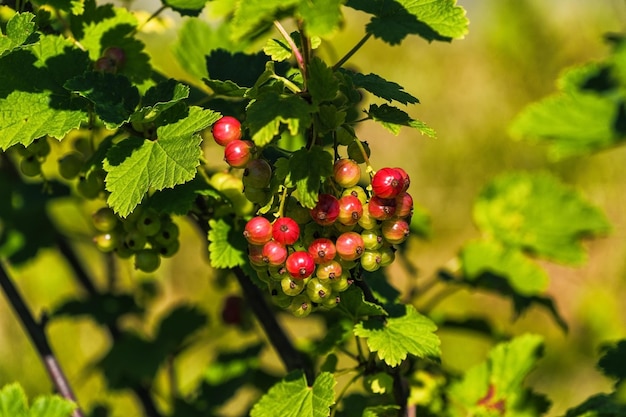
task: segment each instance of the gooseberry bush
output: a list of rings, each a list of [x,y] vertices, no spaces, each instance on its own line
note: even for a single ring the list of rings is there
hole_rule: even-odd
[[[346,65],[371,36],[395,46],[411,35],[429,42],[450,42],[465,36],[469,26],[464,9],[452,0],[243,0],[237,1],[167,0],[144,15],[115,5],[85,1],[41,0],[0,5],[0,284],[49,372],[56,394],[37,398],[30,407],[19,384],[7,384],[0,392],[0,416],[218,416],[228,401],[240,402],[241,414],[255,417],[298,416],[539,416],[548,413],[550,400],[525,385],[525,378],[542,354],[543,338],[533,333],[497,342],[483,363],[462,374],[450,371],[442,361],[438,329],[464,326],[451,318],[430,316],[390,283],[389,266],[407,255],[404,241],[428,235],[428,216],[419,204],[420,190],[411,186],[410,167],[382,166],[367,142],[394,138],[362,138],[361,126],[378,122],[392,135],[411,128],[430,138],[436,132],[407,111],[419,100],[397,83]],[[610,227],[603,214],[574,190],[549,174],[513,172],[494,179],[479,195],[472,213],[481,237],[463,245],[455,262],[442,267],[436,281],[452,288],[495,292],[510,300],[517,315],[534,306],[547,309],[559,326],[566,327],[552,299],[545,294],[549,278],[536,259],[579,265],[586,255],[580,239],[606,233]],[[560,157],[610,147],[623,133],[622,60],[609,60],[565,75],[564,92],[528,108],[512,126],[515,135],[549,139]],[[216,354],[185,388],[176,383],[177,358],[203,341],[198,335],[210,326],[207,306],[190,301],[173,307],[158,319],[154,332],[140,332],[128,322],[146,322],[159,282],[155,279],[126,287],[117,284],[115,265],[131,265],[134,276],[152,276],[165,259],[180,255],[182,223],[197,229],[218,290],[225,280],[238,282],[237,293],[216,291],[222,325],[236,327],[249,343]],[[46,323],[64,317],[88,317],[100,326],[111,342],[96,362],[110,392],[132,393],[138,405],[136,411],[118,409],[104,400],[85,406],[57,361],[45,332]],[[11,268],[18,268],[52,246],[70,266],[80,291],[60,304],[47,306],[47,316],[36,320],[11,276]],[[188,76],[185,82],[154,67],[142,41],[142,28],[165,11],[183,16],[174,55]],[[617,380],[616,393],[596,396],[569,411],[567,416],[624,415],[618,394],[625,373],[614,365],[625,352],[624,342],[606,348],[599,367]],[[360,42],[333,63],[323,51],[342,28],[348,10],[370,17]],[[50,210],[59,203],[71,206],[73,222],[88,221],[88,247],[99,250],[109,275],[107,283],[97,280],[93,264],[78,256],[85,240]],[[284,323],[289,318],[305,329],[314,321],[325,328],[320,335],[297,345]],[[201,19],[206,8],[224,17],[213,27]],[[593,122],[599,135],[584,141],[581,132]],[[280,364],[258,358],[272,350]],[[561,106],[590,106],[569,114]],[[466,330],[484,331],[487,321],[480,327],[465,323]],[[168,373],[167,395],[159,377]],[[612,39],[619,53],[624,39]]]

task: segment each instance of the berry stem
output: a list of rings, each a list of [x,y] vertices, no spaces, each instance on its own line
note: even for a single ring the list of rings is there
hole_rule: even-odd
[[[139,32],[146,24],[157,17],[169,7],[170,6],[164,5],[162,5],[162,6],[150,15],[145,21],[140,24],[133,30],[132,35]]]
[[[366,172],[370,175],[370,179],[375,173],[375,172],[371,164],[368,156],[367,153],[360,140],[356,139],[355,138],[355,142],[356,142],[358,147],[361,152],[366,164]]]
[[[292,38],[279,21],[274,21],[274,25],[278,30],[288,44],[294,55],[296,59],[299,68],[302,74],[306,90],[306,63],[304,58],[302,54],[295,43]]]
[[[2,264],[0,262],[0,285],[8,301],[19,318],[36,350],[45,366],[48,373],[59,394],[65,398],[77,404],[77,401],[69,382],[64,374],[56,357],[52,351],[44,330],[45,322],[43,321],[37,322]],[[78,406],[72,414],[72,417],[84,417],[82,412]]]
[[[286,203],[287,197],[287,189],[285,186],[281,195],[281,199],[278,210],[277,215],[278,213],[278,218],[279,218],[283,217],[284,213],[285,201]]]
[[[366,33],[363,38],[361,38],[357,44],[340,59],[332,68],[333,70],[337,70],[343,66],[363,45],[367,42],[372,35],[371,33]]]

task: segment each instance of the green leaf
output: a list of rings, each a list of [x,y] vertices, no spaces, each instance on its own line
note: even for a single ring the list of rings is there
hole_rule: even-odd
[[[343,319],[330,324],[323,337],[321,340],[317,341],[310,346],[309,352],[319,357],[321,357],[333,351],[335,347],[339,346],[348,340],[352,333],[353,324],[350,321]],[[344,301],[343,297],[345,293],[344,291],[341,295],[341,299],[340,306]]]
[[[28,406],[28,401],[23,389],[19,383],[12,383],[3,386],[0,392],[0,417],[69,417],[76,406],[74,403],[57,395],[38,396],[29,411]]]
[[[619,102],[611,97],[585,93],[572,92],[568,93],[559,93],[532,104],[523,110],[513,122],[510,128],[510,134],[515,138],[524,138],[547,143],[549,147],[549,155],[554,161],[577,155],[583,155],[611,147],[622,141],[624,137],[623,131],[616,131],[615,125],[620,109]]]
[[[81,123],[89,121],[84,99],[75,97],[62,87],[65,81],[82,73],[89,64],[87,55],[74,47],[71,42],[61,37],[51,36],[42,36],[39,43],[16,51],[0,59],[0,134],[0,149],[4,150],[17,143],[27,146],[35,139],[47,135],[61,139],[71,130],[79,127]]]
[[[478,278],[482,273],[489,272],[503,277],[508,280],[515,291],[525,296],[543,293],[548,288],[549,280],[547,273],[539,266],[517,249],[504,247],[493,241],[484,240],[467,243],[463,248],[460,255],[465,278],[472,280]]]
[[[331,34],[338,29],[342,21],[342,14],[341,7],[345,0],[308,0],[299,2],[298,10],[298,14],[304,22],[306,32],[308,36],[326,36]]]
[[[542,356],[543,342],[539,335],[526,334],[516,338],[509,342],[499,344],[491,350],[487,361],[469,370],[460,381],[453,384],[449,391],[452,401],[465,409],[457,415],[465,415],[469,413],[475,415],[485,415],[490,410],[506,409],[506,415],[513,417],[538,417],[544,413],[550,405],[544,397],[523,387],[523,383],[528,374],[534,367],[538,359]]]
[[[346,6],[374,15],[366,27],[368,32],[388,43],[394,45],[400,43],[408,34],[416,34],[429,41],[448,41],[463,38],[468,29],[469,22],[465,15],[465,11],[462,7],[454,5],[457,0],[348,0]]]
[[[312,387],[307,386],[306,378],[300,370],[288,375],[280,382],[272,387],[254,406],[250,413],[250,417],[327,417],[330,412],[329,407],[334,404],[334,386],[336,382],[332,374],[325,372],[318,375]]]
[[[405,305],[398,304],[386,308],[390,316],[383,319],[378,317],[369,319],[355,325],[354,334],[360,337],[367,338],[367,343],[370,350],[377,353],[379,358],[392,367],[398,366],[409,354],[424,358],[436,358],[440,357],[439,340],[435,333],[437,327],[430,319],[418,313],[412,305]]]
[[[210,80],[215,80],[224,82],[229,81],[241,87],[251,87],[255,85],[259,76],[265,72],[267,64],[269,60],[265,54],[261,52],[254,54],[247,54],[239,52],[235,53],[231,53],[223,49],[215,49],[206,58],[206,66]],[[276,65],[278,73],[282,73],[287,64]]]
[[[263,50],[266,55],[270,56],[273,61],[284,61],[290,58],[292,54],[292,52],[288,44],[284,40],[274,39],[269,39],[263,49]]]
[[[173,188],[169,188],[159,191],[154,192],[145,203],[145,206],[155,209],[158,213],[164,213],[180,215],[185,215],[191,210],[198,195],[210,195],[214,193],[218,195],[216,191],[203,180],[200,176],[196,176],[194,179],[184,184],[179,185]]]
[[[485,187],[478,197],[473,210],[474,219],[481,231],[500,241],[504,245],[523,250],[555,261],[572,264],[578,264],[585,260],[585,252],[580,242],[582,238],[607,233],[610,226],[601,211],[587,202],[574,190],[564,185],[551,175],[544,173],[533,174],[529,173],[509,173],[499,177]]]
[[[74,28],[74,33],[80,43],[87,51],[91,60],[95,62],[102,54],[105,49],[112,46],[120,48],[124,51],[126,58],[124,65],[116,72],[126,76],[133,82],[139,84],[149,79],[153,75],[149,57],[144,51],[144,44],[136,38],[135,33],[138,23],[134,14],[124,7],[114,7],[110,4],[99,6],[91,11],[91,6],[80,21],[82,26]]]
[[[437,136],[434,130],[428,127],[421,121],[413,119],[405,112],[395,107],[384,104],[380,106],[373,104],[366,113],[375,121],[380,123],[393,134],[398,135],[400,130],[401,126],[407,126],[419,130],[422,134],[433,138]]]
[[[317,201],[321,184],[325,179],[333,175],[333,162],[331,154],[319,146],[314,146],[310,150],[305,148],[295,152],[289,159],[289,172],[284,183],[295,185],[300,203],[307,208],[314,208]]]
[[[163,3],[178,12],[182,15],[191,16],[198,16],[201,12],[204,7],[209,0],[163,0]]]
[[[208,320],[207,315],[195,307],[187,305],[181,305],[175,307],[168,313],[166,317],[162,318],[158,326],[157,333],[154,343],[164,349],[176,354],[191,335],[201,329],[206,325]]]
[[[286,126],[291,135],[295,135],[302,129],[304,129],[310,125],[311,121],[312,106],[303,99],[294,95],[283,96],[275,92],[266,92],[259,95],[257,99],[253,100],[248,106],[246,123],[252,136],[253,141],[259,146],[264,146],[268,144],[280,133],[282,124]]]
[[[280,13],[288,10],[299,3],[301,0],[240,0],[234,14],[232,22],[233,27],[232,32],[232,36],[235,41],[239,41],[246,37],[252,37],[269,28]]]
[[[598,363],[598,367],[603,371],[603,374],[616,380],[618,385],[622,381],[626,380],[626,362],[623,361],[626,356],[626,338],[617,342],[601,346],[601,350],[602,356]]]
[[[614,394],[597,394],[589,398],[581,404],[568,410],[567,411],[564,417],[621,417],[626,415],[626,404],[622,401]]]
[[[14,50],[23,46],[28,43],[33,43],[38,39],[38,35],[35,34],[36,25],[33,21],[35,17],[32,13],[24,12],[26,13],[17,13],[6,23],[6,34],[0,33],[0,58]]]
[[[149,189],[160,190],[188,182],[194,178],[201,154],[200,146],[201,138],[198,132],[209,126],[220,117],[216,112],[191,106],[186,117],[172,115],[174,120],[157,128],[157,139],[153,141],[134,137],[126,139],[115,145],[108,152],[103,166],[107,172],[106,187],[111,193],[108,199],[108,204],[123,217],[127,216],[142,200]]]
[[[142,308],[137,305],[133,296],[128,294],[116,294],[104,293],[94,295],[82,300],[73,299],[65,302],[55,308],[51,315],[53,317],[57,317],[68,316],[72,317],[83,316],[88,316],[97,322],[104,325],[110,325],[115,324],[120,317],[129,314],[139,314],[143,312]]]
[[[64,87],[69,90],[91,101],[94,105],[94,110],[108,129],[114,129],[120,126],[125,122],[128,121],[131,114],[139,103],[139,92],[135,86],[131,84],[130,80],[125,76],[96,72],[89,72],[72,79],[65,83]]]
[[[383,307],[373,303],[365,301],[363,291],[355,285],[353,285],[345,291],[341,293],[341,300],[336,309],[341,312],[342,312],[355,321],[361,317],[370,316],[386,316],[387,314]]]
[[[170,79],[149,88],[146,92],[142,100],[142,107],[133,114],[130,119],[132,121],[152,121],[177,103],[189,97],[189,87],[172,79]]]
[[[244,237],[241,229],[236,229],[233,219],[227,218],[222,218],[218,220],[211,219],[209,222],[210,229],[208,235],[209,244],[208,248],[209,252],[211,265],[215,268],[232,268],[244,265],[247,261],[247,243]]]
[[[355,87],[362,88],[375,95],[390,102],[397,101],[403,104],[413,104],[420,103],[418,99],[405,91],[403,87],[394,82],[388,81],[376,74],[371,73],[367,75],[351,71],[345,71],[343,72],[351,78]]]
[[[326,65],[322,60],[316,57],[309,63],[308,70],[309,79],[308,82],[308,87],[314,104],[318,104],[324,101],[329,101],[335,98],[339,90],[339,83],[331,68]]]

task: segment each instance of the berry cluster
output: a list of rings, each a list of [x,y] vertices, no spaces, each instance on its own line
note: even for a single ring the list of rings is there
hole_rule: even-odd
[[[50,153],[51,149],[46,137],[42,137],[34,140],[29,146],[25,147],[21,146],[17,148],[19,153],[22,157],[20,164],[20,170],[22,174],[28,177],[34,177],[42,174],[41,167]]]
[[[146,272],[154,272],[160,265],[162,257],[171,257],[179,250],[179,229],[169,215],[160,215],[152,209],[139,207],[125,219],[118,217],[110,207],[103,207],[92,214],[92,223],[98,233],[93,239],[100,252],[114,252],[121,258],[129,258],[134,255],[134,265],[136,269]]]

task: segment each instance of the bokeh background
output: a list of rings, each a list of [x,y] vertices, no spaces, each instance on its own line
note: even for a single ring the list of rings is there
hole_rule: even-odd
[[[428,239],[410,238],[406,258],[392,269],[392,280],[402,290],[429,282],[439,268],[453,259],[464,242],[478,235],[471,218],[472,202],[482,187],[497,175],[508,170],[548,170],[575,187],[605,212],[613,227],[611,235],[588,242],[589,259],[582,267],[574,268],[545,263],[551,278],[549,293],[569,325],[569,332],[563,332],[545,310],[533,308],[516,320],[509,302],[491,294],[460,291],[433,305],[433,299],[441,289],[439,283],[416,301],[419,309],[434,306],[432,314],[448,314],[458,318],[485,314],[499,332],[515,335],[528,331],[545,335],[545,355],[527,382],[554,401],[550,416],[559,416],[594,393],[610,390],[611,382],[597,371],[598,348],[602,343],[626,337],[626,171],[626,148],[618,148],[594,155],[557,162],[548,160],[543,146],[513,141],[506,131],[513,117],[529,103],[554,92],[556,77],[566,67],[605,57],[609,51],[601,36],[607,32],[623,31],[626,21],[626,2],[615,0],[523,0],[459,0],[471,20],[469,33],[464,40],[431,44],[411,36],[400,46],[390,46],[372,38],[349,63],[366,73],[373,72],[402,85],[422,102],[406,111],[438,131],[434,140],[406,128],[396,137],[375,124],[365,124],[357,133],[371,145],[374,166],[403,166],[411,176],[411,193],[432,215],[432,234]],[[191,387],[207,361],[214,359],[218,350],[246,344],[246,336],[237,330],[224,328],[219,322],[219,301],[222,294],[238,292],[237,286],[222,279],[210,268],[202,238],[184,219],[179,221],[183,234],[181,251],[152,275],[139,274],[126,264],[119,265],[119,288],[133,288],[142,282],[158,282],[161,293],[150,309],[148,326],[141,329],[150,334],[154,320],[178,302],[195,301],[213,318],[197,346],[178,362],[181,390]],[[90,408],[96,401],[116,403],[116,416],[136,415],[131,395],[106,392],[104,381],[94,365],[109,346],[107,337],[93,322],[86,320],[56,320],[47,328],[51,342],[76,389],[79,399]],[[0,385],[19,379],[31,396],[49,392],[51,387],[43,368],[5,299],[0,298]],[[17,283],[35,312],[40,314],[78,291],[64,261],[51,249],[29,264],[12,270]],[[142,36],[154,65],[170,76],[191,80],[176,63],[171,50],[182,18],[165,12],[163,19],[145,26]],[[482,361],[493,341],[469,332],[441,331],[443,363],[460,372]],[[95,205],[75,206],[71,201],[51,208],[60,222],[83,241],[77,245],[87,266],[103,284],[107,276],[101,259],[89,244],[88,214]],[[319,51],[334,62],[362,37],[367,16],[348,10],[344,30]],[[131,9],[157,10],[159,4],[144,1],[128,4]],[[307,334],[295,331],[294,320],[283,318],[295,338],[305,338]],[[282,370],[273,352],[266,352],[264,360]],[[219,150],[208,147],[206,157],[220,159]],[[204,16],[209,20],[211,9],[226,1],[211,2]],[[314,334],[317,328],[313,324],[308,331]]]

